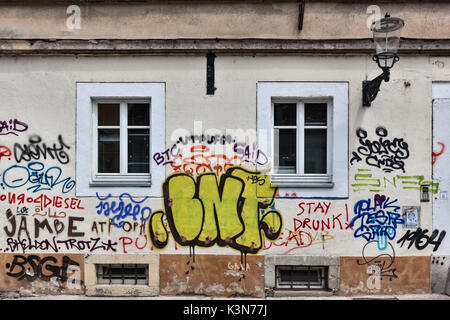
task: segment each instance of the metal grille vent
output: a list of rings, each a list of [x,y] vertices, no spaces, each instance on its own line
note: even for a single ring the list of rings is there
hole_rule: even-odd
[[[149,271],[148,264],[97,264],[96,267],[97,280],[97,284],[111,284],[134,285],[148,285],[149,281]]]
[[[276,266],[276,289],[299,290],[326,290],[328,287],[327,279],[328,277],[328,272],[327,267],[323,266]]]

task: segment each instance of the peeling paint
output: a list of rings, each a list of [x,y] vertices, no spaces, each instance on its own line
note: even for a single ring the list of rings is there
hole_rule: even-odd
[[[169,294],[175,291],[176,292],[183,292],[187,290],[187,284],[179,279],[177,273],[173,274],[173,278],[172,282],[166,283],[168,284],[164,287],[161,287],[161,293],[165,294]]]

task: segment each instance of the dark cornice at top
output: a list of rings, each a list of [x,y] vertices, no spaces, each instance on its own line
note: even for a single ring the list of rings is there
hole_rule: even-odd
[[[308,40],[282,39],[158,39],[136,40],[104,39],[93,39],[89,40],[77,39],[0,39],[0,56],[7,55],[119,55],[152,55],[203,54],[209,52],[236,55],[252,55],[257,54],[282,55],[291,54],[295,55],[312,54],[338,55],[345,54],[351,54],[362,55],[373,54],[375,50],[372,39]],[[450,56],[450,39],[420,39],[402,38],[398,54],[429,55],[439,55]]]

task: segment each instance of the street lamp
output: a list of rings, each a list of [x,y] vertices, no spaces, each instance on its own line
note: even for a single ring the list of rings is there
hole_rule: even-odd
[[[401,29],[403,28],[404,24],[403,19],[392,17],[387,12],[385,17],[379,20],[373,22],[370,29],[372,30],[376,51],[372,59],[376,62],[380,69],[382,69],[383,73],[371,81],[367,80],[363,80],[363,106],[370,106],[372,101],[376,98],[378,92],[382,81],[388,82],[390,77],[390,70],[396,62],[400,60],[400,57],[396,54],[399,46]]]

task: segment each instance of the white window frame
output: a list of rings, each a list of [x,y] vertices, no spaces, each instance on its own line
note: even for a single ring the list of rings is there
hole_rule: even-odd
[[[78,82],[77,87],[77,158],[76,171],[77,177],[76,196],[94,196],[98,194],[104,196],[110,194],[114,196],[120,196],[124,191],[122,187],[126,187],[126,192],[134,196],[153,196],[157,197],[161,195],[160,187],[164,179],[165,173],[164,167],[158,165],[151,159],[151,154],[165,148],[165,83],[108,83]],[[150,156],[150,173],[132,174],[127,174],[127,161],[121,161],[121,174],[98,173],[97,140],[97,104],[102,103],[120,103],[121,126],[127,124],[127,104],[131,102],[143,102],[150,103]],[[121,143],[120,152],[122,157],[127,155],[127,143]],[[120,130],[121,140],[127,142],[127,130]]]
[[[272,101],[271,120],[273,128],[271,133],[272,137],[272,141],[275,141],[275,129],[296,129],[296,139],[297,143],[296,152],[296,171],[295,178],[304,181],[308,180],[317,181],[321,181],[324,183],[331,183],[332,157],[331,148],[332,150],[332,133],[330,129],[332,128],[332,112],[331,101],[328,99],[308,99],[296,100],[276,99]],[[304,174],[304,153],[305,129],[327,129],[327,169],[325,174]],[[327,126],[306,126],[304,117],[305,105],[308,103],[327,103]],[[296,103],[296,126],[275,126],[274,122],[275,112],[275,104],[280,103]],[[272,179],[277,180],[286,180],[294,178],[292,174],[279,174],[272,173]],[[271,155],[275,155],[275,145],[273,142]]]
[[[348,83],[344,82],[257,82],[257,114],[258,146],[259,150],[267,150],[270,168],[271,182],[281,188],[280,195],[284,193],[295,193],[303,197],[325,197],[348,198]],[[274,174],[274,103],[293,102],[300,104],[311,102],[326,102],[328,106],[327,155],[327,174],[307,174],[297,171],[297,174]],[[303,152],[304,145],[299,143],[303,140],[301,136],[304,132],[303,126],[297,133],[297,170],[303,170],[302,156],[298,153]],[[303,115],[297,112],[297,126],[303,124]],[[267,165],[257,169],[264,169]]]
[[[91,173],[92,177],[90,184],[92,186],[100,185],[107,186],[115,186],[118,182],[123,186],[127,185],[132,186],[136,185],[141,186],[151,186],[151,172],[147,173],[128,173],[128,133],[127,135],[128,129],[150,129],[150,126],[132,126],[128,125],[128,103],[148,103],[150,106],[149,116],[151,112],[151,100],[147,99],[146,100],[124,99],[120,100],[114,99],[111,100],[99,99],[93,101],[92,124],[93,128],[93,139],[92,143],[94,151],[92,155],[92,160],[93,164]],[[105,129],[112,128],[120,130],[120,173],[98,173],[98,127],[98,105],[103,103],[114,104],[119,104],[120,124],[117,126],[100,126]],[[151,161],[151,152],[149,155],[149,166]],[[151,117],[149,117],[150,122],[151,124]],[[150,133],[150,140],[151,138],[151,131]],[[149,150],[150,153],[151,146]]]

